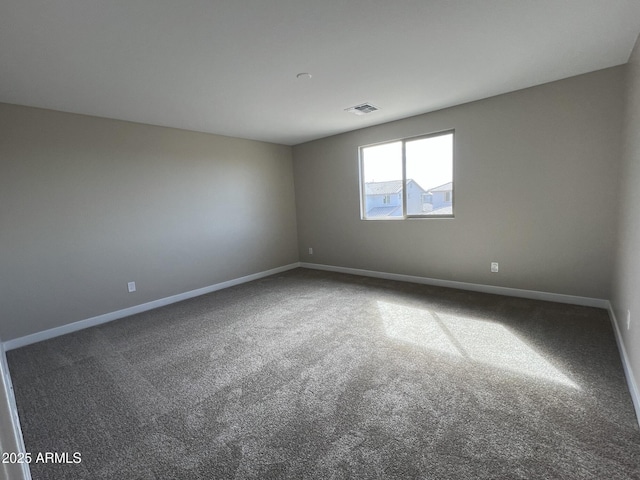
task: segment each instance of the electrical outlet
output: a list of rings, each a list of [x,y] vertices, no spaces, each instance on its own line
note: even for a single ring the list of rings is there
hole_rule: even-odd
[[[499,272],[499,263],[497,262],[491,262],[491,271],[492,273],[496,273]]]
[[[136,286],[135,282],[128,282],[128,292],[131,293],[136,291]]]
[[[627,310],[627,330],[631,329],[630,328],[631,319],[631,315],[630,310]]]
[[[311,247],[309,247],[308,250],[309,255],[313,255],[313,248]]]

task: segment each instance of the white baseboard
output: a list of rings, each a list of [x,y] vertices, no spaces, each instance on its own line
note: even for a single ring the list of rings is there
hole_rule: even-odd
[[[640,394],[624,343],[615,313],[610,302],[607,302],[609,315],[620,355],[626,379],[634,407],[638,423],[640,426]]]
[[[301,262],[299,266],[305,268],[328,271],[364,276],[443,287],[493,294],[554,302],[601,308],[606,309],[608,305],[608,300],[602,299],[520,289],[463,282],[400,274],[390,273],[336,266]]]
[[[4,351],[7,351],[91,327],[136,314],[209,293],[244,283],[256,280],[299,267],[299,262],[245,276],[194,290],[179,294],[101,315],[78,321],[43,331],[3,342]]]
[[[192,298],[226,288],[262,278],[299,267],[408,282],[495,294],[602,308],[608,308],[608,300],[504,287],[437,279],[426,277],[390,273],[336,266],[301,262],[291,264],[227,281],[127,308],[104,314],[10,340],[5,341],[1,346],[7,351],[108,322]]]
[[[2,411],[0,421],[2,428],[0,428],[0,450],[3,452],[26,453],[14,395],[12,383],[4,348],[0,343],[0,394],[2,397],[0,400],[0,410]],[[15,480],[31,480],[31,476],[29,466],[26,462],[21,464],[0,464],[0,477]]]

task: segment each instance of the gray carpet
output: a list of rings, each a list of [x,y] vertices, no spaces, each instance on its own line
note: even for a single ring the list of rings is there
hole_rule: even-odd
[[[603,310],[300,269],[281,274],[9,352],[8,357],[27,449],[31,452],[82,452],[81,464],[31,464],[34,479],[289,479],[408,478],[440,479],[503,478],[621,479],[640,478],[640,436],[609,319]]]

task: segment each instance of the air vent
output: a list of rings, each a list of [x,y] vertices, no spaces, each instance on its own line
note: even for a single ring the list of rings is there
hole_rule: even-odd
[[[345,109],[345,111],[358,115],[362,115],[371,113],[380,109],[376,106],[370,103],[366,103],[358,105]]]

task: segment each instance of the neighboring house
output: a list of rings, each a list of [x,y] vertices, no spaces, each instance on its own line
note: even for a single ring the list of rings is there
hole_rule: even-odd
[[[402,179],[390,181],[365,183],[365,193],[366,217],[371,218],[388,216],[393,217],[403,216],[402,206],[403,184]],[[414,179],[410,179],[406,182],[408,186],[407,199],[407,213],[412,214],[438,214],[443,215],[452,214],[452,197],[453,183],[451,182],[438,186],[429,190],[424,190]]]
[[[433,214],[452,214],[453,186],[453,182],[449,182],[431,189],[422,195],[423,209],[424,212],[430,212]]]
[[[371,182],[365,183],[365,193],[366,197],[365,201],[367,218],[390,216],[403,216],[402,206],[403,184],[402,180],[392,180],[394,181],[376,182]],[[418,183],[411,179],[407,180],[407,211],[410,213],[423,213],[423,195],[427,193]]]

